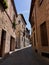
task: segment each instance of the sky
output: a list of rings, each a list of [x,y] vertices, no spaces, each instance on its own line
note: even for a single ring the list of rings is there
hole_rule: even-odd
[[[16,9],[18,14],[23,14],[25,19],[27,23],[27,26],[26,26],[30,31],[31,29],[31,27],[29,21],[29,16],[30,10],[31,0],[14,0],[15,2]]]

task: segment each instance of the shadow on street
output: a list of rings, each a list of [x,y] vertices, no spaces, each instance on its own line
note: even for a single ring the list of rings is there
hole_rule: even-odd
[[[10,55],[8,55],[5,59],[4,61],[4,58],[0,64],[1,65],[49,65],[49,63],[45,62],[41,57],[39,60],[39,58],[35,53],[32,48],[33,47],[31,47],[18,51],[15,52]]]

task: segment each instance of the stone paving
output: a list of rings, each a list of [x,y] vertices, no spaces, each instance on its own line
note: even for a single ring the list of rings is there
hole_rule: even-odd
[[[49,65],[49,63],[38,56],[36,55],[32,48],[33,47],[30,47],[23,49],[15,52],[11,54],[6,58],[5,57],[5,61],[4,59],[0,64],[1,65]]]

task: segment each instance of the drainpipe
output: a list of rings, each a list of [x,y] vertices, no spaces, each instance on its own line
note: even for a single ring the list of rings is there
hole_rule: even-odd
[[[37,19],[36,8],[36,2],[35,5],[35,15],[36,23],[35,21],[36,27],[35,25],[36,29],[36,33],[37,43],[38,41],[38,37],[37,26]]]

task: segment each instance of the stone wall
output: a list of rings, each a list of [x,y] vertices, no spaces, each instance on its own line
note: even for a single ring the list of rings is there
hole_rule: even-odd
[[[13,5],[11,4],[11,0],[7,0],[8,7],[5,13],[5,10],[4,12],[2,6],[0,6],[0,45],[1,43],[1,39],[2,29],[6,31],[6,38],[4,50],[4,53],[9,53],[10,51],[10,37],[13,36],[11,37],[16,38],[15,35],[15,33],[12,27],[12,24],[10,20],[11,19],[13,22],[13,17],[12,17],[15,13],[14,8],[13,10]],[[9,17],[7,16],[8,13]],[[7,14],[6,13],[7,11]],[[10,19],[9,18],[10,16]]]
[[[49,28],[48,30],[49,26],[49,0],[43,0],[42,4],[40,6],[39,4],[39,0],[36,0],[34,6],[32,13],[33,16],[34,14],[34,24],[32,28],[33,28],[33,30],[32,34],[33,40],[32,38],[33,42],[32,45],[33,43],[33,48],[38,50],[39,53],[43,52],[47,53],[48,52],[49,54]],[[41,39],[41,33],[40,29],[41,23],[42,25],[45,21],[46,23],[47,34],[48,42],[48,46],[42,46]],[[35,32],[35,44],[37,45],[34,45],[34,34]],[[31,15],[31,17],[32,17],[32,16]],[[33,21],[32,20],[32,22],[33,22]]]

